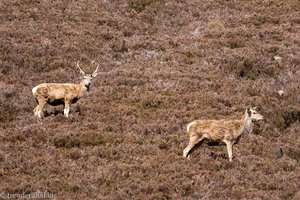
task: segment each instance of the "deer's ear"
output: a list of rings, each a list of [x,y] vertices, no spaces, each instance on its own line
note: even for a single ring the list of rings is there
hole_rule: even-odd
[[[98,75],[98,71],[94,71],[91,76],[94,78]]]
[[[97,73],[93,73],[92,76],[94,78],[99,74]]]
[[[247,109],[247,113],[250,118],[251,116],[251,110],[249,106]]]

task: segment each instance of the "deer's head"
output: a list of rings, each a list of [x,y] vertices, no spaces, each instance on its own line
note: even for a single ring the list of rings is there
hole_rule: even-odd
[[[256,121],[263,120],[263,116],[259,113],[256,111],[256,107],[252,108],[248,107],[246,111],[248,116],[251,120],[252,122]]]
[[[87,91],[89,91],[92,80],[94,78],[98,75],[99,71],[99,65],[100,64],[96,63],[97,65],[95,71],[91,74],[87,74],[80,68],[79,63],[78,61],[76,64],[76,66],[79,70],[81,75],[82,75],[83,79],[80,84],[84,85],[87,89]],[[92,61],[91,65],[92,65],[96,62]]]

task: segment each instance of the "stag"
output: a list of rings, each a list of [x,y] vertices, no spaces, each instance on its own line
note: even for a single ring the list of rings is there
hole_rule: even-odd
[[[69,83],[44,83],[40,84],[32,89],[33,96],[34,96],[38,104],[34,110],[34,115],[38,117],[38,118],[42,118],[42,111],[45,105],[48,104],[54,106],[64,104],[64,116],[67,117],[69,116],[69,111],[70,105],[75,103],[81,98],[87,95],[90,90],[90,86],[93,78],[94,78],[98,75],[99,63],[95,70],[92,74],[86,74],[80,67],[78,61],[75,66],[78,68],[83,79],[79,84]],[[95,62],[93,60],[92,64]]]

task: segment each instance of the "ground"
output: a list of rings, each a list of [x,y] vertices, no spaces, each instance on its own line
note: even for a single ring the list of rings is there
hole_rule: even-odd
[[[127,0],[22,0],[4,1],[0,2],[0,73],[0,193],[10,194],[33,193],[39,191],[46,191],[56,194],[57,199],[300,199],[300,176],[300,91],[300,5],[298,0],[267,0],[261,1],[239,0],[202,0]],[[228,160],[225,146],[211,146],[205,143],[193,151],[190,159],[182,158],[182,151],[188,143],[187,124],[196,119],[230,119],[241,118],[247,106],[256,106],[266,120],[255,125],[252,135],[243,135],[233,151],[234,157],[232,164]],[[101,73],[93,81],[90,94],[71,107],[69,119],[63,116],[63,106],[46,106],[43,119],[39,122],[32,114],[37,103],[30,92],[33,87],[44,82],[80,82],[80,74],[74,63],[80,61],[83,71],[92,72],[95,66],[89,64],[94,60],[99,63]]]

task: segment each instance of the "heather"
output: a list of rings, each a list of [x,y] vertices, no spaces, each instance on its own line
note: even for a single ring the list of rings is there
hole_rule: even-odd
[[[37,191],[50,191],[56,193],[59,199],[299,199],[300,157],[299,121],[300,115],[300,45],[300,6],[297,0],[278,1],[238,1],[128,0],[102,0],[77,1],[57,0],[0,1],[0,112],[0,193],[31,193]],[[253,134],[242,136],[238,144],[234,145],[234,158],[232,163],[228,162],[225,146],[212,146],[204,143],[192,152],[190,160],[182,158],[182,151],[188,143],[186,125],[195,119],[207,119],[240,118],[247,106],[257,106],[265,120],[256,124]],[[40,123],[32,113],[37,103],[30,92],[33,87],[44,82],[80,82],[80,74],[74,63],[79,60],[83,71],[93,72],[92,59],[99,63],[100,73],[93,82],[89,96],[70,106],[70,118],[63,117],[63,106],[45,106],[44,117]]]

